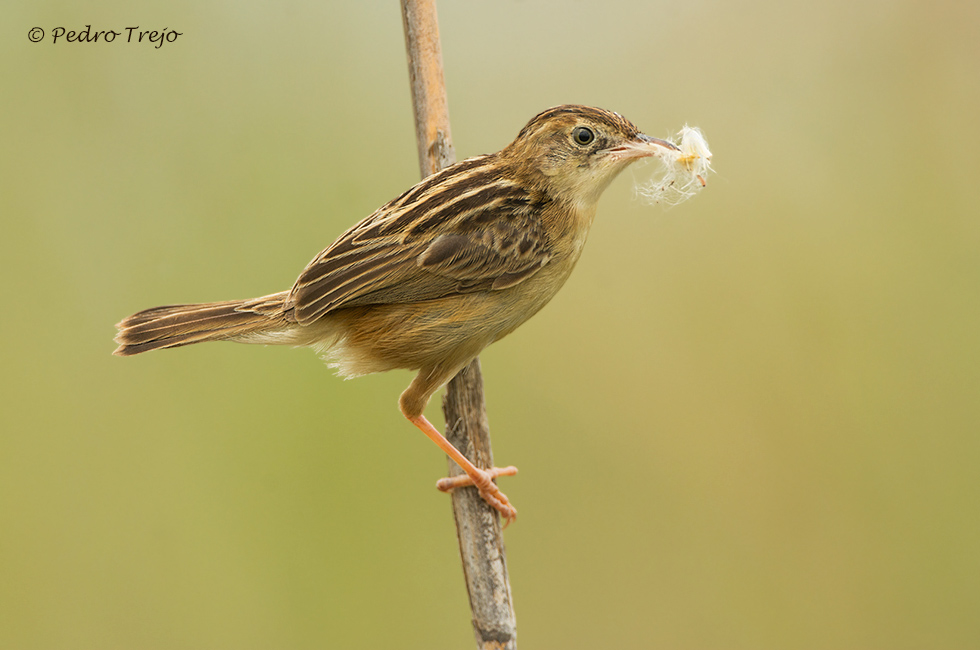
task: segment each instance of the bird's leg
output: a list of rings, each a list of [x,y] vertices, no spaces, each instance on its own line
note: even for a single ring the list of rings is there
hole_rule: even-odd
[[[457,487],[474,485],[483,499],[502,515],[508,525],[516,518],[517,511],[493,481],[495,477],[506,475],[513,475],[517,473],[517,467],[495,468],[485,470],[478,468],[457,449],[424,417],[423,412],[433,393],[455,375],[460,367],[443,368],[437,366],[422,369],[399,398],[399,406],[404,416],[420,430],[452,459],[465,472],[465,476],[454,477],[440,480],[436,485],[440,490],[449,491]]]
[[[475,486],[484,500],[501,514],[508,525],[516,518],[517,511],[492,480],[498,476],[517,474],[517,467],[493,468],[486,470],[479,469],[460,452],[421,414],[413,416],[406,414],[407,419],[416,426],[462,468],[466,476],[444,478],[437,483],[437,488],[443,491],[449,491],[455,488],[470,485]]]

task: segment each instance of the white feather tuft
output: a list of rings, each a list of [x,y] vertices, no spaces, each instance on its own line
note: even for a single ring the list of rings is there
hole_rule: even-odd
[[[678,151],[662,148],[658,157],[662,163],[661,168],[654,177],[636,188],[638,195],[647,202],[675,205],[684,201],[693,196],[706,186],[706,177],[711,168],[711,152],[703,135],[698,128],[685,125],[672,141],[678,147]]]

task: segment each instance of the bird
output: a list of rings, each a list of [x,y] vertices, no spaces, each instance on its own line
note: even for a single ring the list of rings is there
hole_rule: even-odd
[[[318,352],[345,378],[397,369],[418,371],[399,399],[400,412],[460,466],[466,475],[439,482],[440,490],[470,485],[510,524],[518,512],[495,482],[496,477],[516,474],[514,466],[481,470],[464,457],[422,414],[431,397],[485,348],[515,330],[547,304],[567,280],[582,252],[602,193],[616,176],[634,161],[678,149],[673,143],[645,135],[631,122],[614,111],[580,105],[559,105],[535,115],[512,142],[498,152],[467,158],[427,177],[350,228],[308,264],[290,289],[253,299],[159,306],[138,312],[118,322],[115,355],[126,356],[209,341],[307,346]]]

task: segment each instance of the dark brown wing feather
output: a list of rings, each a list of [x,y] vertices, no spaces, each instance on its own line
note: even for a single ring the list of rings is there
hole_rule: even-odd
[[[442,276],[456,280],[464,287],[501,289],[515,284],[543,266],[550,258],[550,248],[545,231],[539,220],[531,216],[512,213],[502,215],[497,211],[498,218],[490,221],[486,226],[477,228],[465,228],[466,224],[455,232],[441,234],[433,240],[418,259],[418,263],[421,268]]]
[[[299,323],[309,323],[332,310],[344,306],[429,300],[459,293],[507,288],[530,276],[549,260],[551,249],[547,234],[537,215],[547,202],[547,197],[533,195],[516,184],[490,174],[491,155],[465,160],[420,183],[349,230],[310,263],[295,284],[286,303]]]

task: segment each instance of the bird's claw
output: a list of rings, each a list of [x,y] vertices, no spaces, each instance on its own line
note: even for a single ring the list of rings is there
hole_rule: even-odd
[[[514,465],[502,468],[495,467],[488,470],[477,470],[478,473],[474,475],[464,474],[457,476],[440,479],[436,486],[440,491],[449,492],[459,487],[473,486],[478,489],[481,498],[498,512],[505,521],[505,527],[516,519],[517,512],[506,496],[493,481],[497,476],[514,476],[518,470]]]

